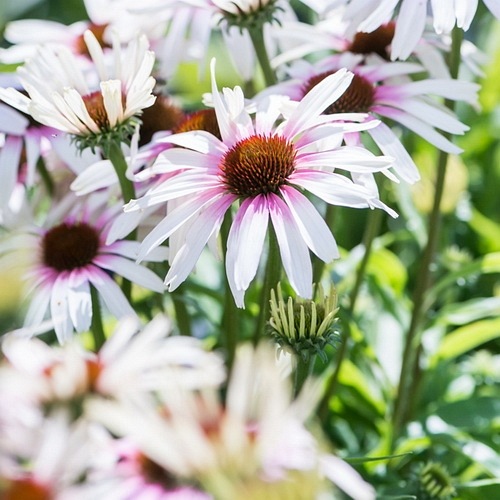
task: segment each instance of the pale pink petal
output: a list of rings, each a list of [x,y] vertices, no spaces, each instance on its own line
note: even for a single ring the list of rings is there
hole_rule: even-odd
[[[7,137],[3,146],[0,150],[0,207],[6,207],[18,178],[18,171],[22,149],[22,137],[16,136],[7,136]]]
[[[339,257],[338,249],[334,238],[331,231],[312,203],[307,198],[294,188],[287,186],[282,186],[280,190],[281,194],[291,213],[307,246],[323,261],[328,262]]]
[[[237,307],[244,307],[243,298],[244,293],[255,276],[257,271],[267,230],[269,214],[267,204],[267,198],[263,195],[259,195],[252,199],[246,199],[241,205],[231,226],[227,242],[226,268],[227,276]]]
[[[112,271],[117,274],[122,276],[130,281],[148,289],[161,293],[165,290],[163,282],[154,272],[147,268],[139,265],[125,258],[117,256],[106,256],[102,255],[94,258],[94,264],[102,268]]]
[[[186,240],[184,246],[178,251],[173,260],[169,271],[165,279],[165,283],[170,291],[173,290],[183,282],[191,271],[196,263],[206,243],[212,234],[219,229],[225,213],[234,200],[234,197],[229,195],[221,198],[206,208],[198,217],[194,222],[186,235]]]
[[[29,120],[15,109],[0,102],[0,131],[6,134],[23,135],[25,131],[29,124]]]
[[[282,263],[290,283],[299,296],[305,298],[312,298],[312,266],[308,248],[294,219],[287,205],[277,195],[268,195],[269,211],[279,247]]]

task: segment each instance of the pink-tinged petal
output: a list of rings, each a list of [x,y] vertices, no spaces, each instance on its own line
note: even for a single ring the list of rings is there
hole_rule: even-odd
[[[16,136],[7,136],[4,144],[0,151],[0,207],[4,207],[7,205],[16,184],[18,175],[18,171],[22,149],[22,137]]]
[[[231,226],[227,242],[226,268],[227,276],[237,307],[244,307],[243,296],[250,283],[256,275],[267,231],[269,215],[266,196],[259,195],[252,199],[248,198],[241,205]]]
[[[75,273],[75,277],[72,272],[69,278],[68,285],[68,298],[69,314],[72,322],[77,332],[87,331],[90,327],[92,315],[92,308],[89,284],[87,280],[83,279]]]
[[[175,256],[170,269],[165,279],[165,283],[170,291],[173,290],[184,281],[195,265],[206,243],[212,234],[219,229],[225,213],[236,197],[230,196],[224,196],[208,207],[202,212],[193,223],[187,234],[185,243]]]
[[[143,287],[159,293],[162,293],[165,289],[163,282],[154,272],[147,268],[139,265],[125,258],[117,256],[106,256],[102,255],[94,258],[94,264],[100,267],[111,271]]]
[[[453,113],[444,107],[438,107],[438,103],[428,103],[421,99],[406,99],[404,105],[404,111],[421,120],[429,125],[450,133],[461,135],[468,131],[469,127],[460,122]]]
[[[47,287],[42,287],[32,296],[29,307],[24,320],[24,326],[29,327],[36,327],[42,323],[48,310],[51,296],[50,289]]]
[[[143,240],[137,260],[139,262],[145,258],[151,250],[157,247],[179,228],[187,222],[208,204],[212,204],[222,197],[219,191],[212,191],[200,195],[182,204],[167,215]],[[234,196],[223,195],[222,199],[229,200],[229,205],[237,198]]]
[[[306,95],[299,103],[286,122],[283,128],[282,133],[285,137],[292,138],[301,132],[309,128],[314,121],[327,107],[340,98],[349,86],[353,78],[353,74],[344,69],[340,69],[335,73],[325,78],[310,91]]]
[[[88,270],[88,279],[90,282],[97,290],[111,314],[117,318],[121,318],[127,316],[137,317],[137,315],[132,307],[115,281],[111,278],[103,271],[96,267],[93,267]]]
[[[406,60],[411,54],[422,37],[425,28],[427,8],[427,0],[411,0],[402,2],[396,25],[395,34],[391,46],[391,60],[399,59]]]
[[[308,248],[305,242],[290,210],[286,204],[276,195],[268,195],[269,210],[272,222],[279,246],[282,263],[290,283],[299,296],[305,298],[312,298],[312,266]]]
[[[146,173],[150,177],[149,173],[154,174],[160,174],[180,171],[184,169],[192,169],[196,170],[212,168],[217,166],[219,162],[220,153],[212,154],[195,151],[183,147],[169,149],[159,154],[158,158],[151,167],[145,169]],[[182,134],[178,134],[175,136],[170,136],[174,138]],[[193,149],[190,142],[188,147]]]
[[[25,131],[29,124],[29,120],[15,109],[0,102],[0,132],[7,134],[19,135],[23,135]]]
[[[377,106],[376,111],[382,115],[390,118],[411,130],[438,148],[446,152],[453,154],[460,154],[462,150],[433,128],[427,124],[401,110],[382,106]]]
[[[443,79],[428,79],[402,84],[397,90],[400,96],[406,97],[422,95],[422,96],[431,95],[437,96],[456,101],[464,101],[472,105],[477,105],[478,92],[480,89],[480,85],[467,81]],[[389,89],[395,90],[393,86]]]
[[[334,238],[330,229],[314,206],[307,198],[294,188],[287,186],[282,186],[280,190],[284,200],[287,205],[298,227],[303,239],[311,250],[321,259],[326,262],[329,262],[336,258],[339,258],[339,252]]]
[[[60,344],[63,344],[71,339],[73,332],[73,324],[69,313],[68,304],[68,287],[67,276],[61,274],[56,280],[53,285],[51,293],[50,308],[51,317],[54,323],[54,329],[57,337]]]
[[[379,200],[374,192],[359,184],[355,183],[346,177],[338,174],[318,171],[297,171],[289,178],[292,183],[302,187],[327,202],[331,204],[356,208],[363,208],[367,207],[374,208],[381,208],[393,217],[397,217],[397,213]]]
[[[378,172],[388,168],[393,164],[393,157],[380,156],[376,156],[364,148],[352,146],[345,146],[332,151],[318,152],[297,156],[297,168],[316,169],[331,171],[338,168],[352,172],[359,172],[363,173],[370,172]]]
[[[420,179],[420,175],[416,166],[413,160],[397,137],[389,127],[382,122],[378,126],[370,130],[369,133],[382,152],[395,158],[394,170],[405,181],[413,184]]]
[[[136,200],[132,200],[124,206],[124,212],[143,209],[161,203],[187,195],[192,195],[196,193],[205,192],[221,191],[220,180],[214,175],[202,174],[191,172],[185,172],[168,179],[156,187],[148,191],[145,196]]]

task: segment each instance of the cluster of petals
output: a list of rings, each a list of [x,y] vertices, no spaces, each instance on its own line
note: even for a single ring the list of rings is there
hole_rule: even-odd
[[[396,59],[407,59],[421,38],[427,22],[429,14],[432,18],[433,27],[438,34],[451,32],[455,25],[464,30],[468,30],[476,13],[479,4],[479,0],[338,0],[326,3],[332,8],[345,5],[344,17],[350,24],[350,31],[357,31],[370,32],[392,19],[397,11],[396,31],[392,45],[391,58]],[[500,19],[500,0],[484,0],[485,5],[497,19]]]
[[[289,473],[307,478],[304,482],[294,483],[294,488],[299,488],[304,498],[317,498],[332,488],[325,484],[325,477],[358,500],[374,499],[373,489],[351,468],[337,457],[322,452],[316,437],[307,430],[305,423],[310,416],[319,395],[317,383],[306,384],[297,398],[292,401],[290,380],[281,374],[273,348],[266,344],[254,348],[245,343],[238,348],[226,395],[223,400],[217,390],[207,387],[197,392],[187,390],[175,381],[164,391],[159,391],[160,412],[157,401],[145,399],[132,405],[125,402],[98,400],[90,401],[87,408],[92,418],[103,423],[114,434],[128,439],[151,460],[172,474],[185,480],[195,480],[216,498],[244,498],[246,489],[279,498],[287,491]],[[222,483],[216,479],[223,477]]]
[[[306,190],[328,203],[359,208],[381,208],[395,214],[379,200],[378,194],[353,182],[349,178],[334,171],[338,168],[356,172],[373,172],[388,169],[393,158],[376,157],[363,148],[322,147],[322,140],[335,135],[341,138],[344,133],[374,127],[378,122],[363,123],[365,116],[356,114],[321,115],[323,110],[342,95],[350,83],[353,74],[342,70],[324,81],[298,103],[280,99],[269,99],[257,109],[254,121],[248,112],[241,88],[225,89],[219,95],[212,62],[212,96],[222,140],[207,132],[197,131],[174,134],[163,139],[178,146],[162,152],[151,169],[154,174],[178,172],[173,177],[151,189],[141,198],[126,205],[125,212],[139,211],[155,205],[187,196],[187,200],[170,212],[143,240],[138,260],[143,258],[180,228],[189,224],[183,244],[173,258],[165,283],[171,291],[186,279],[210,237],[218,232],[225,214],[236,201],[241,201],[230,230],[227,243],[226,272],[237,306],[243,307],[244,293],[257,272],[270,218],[277,238],[283,265],[291,284],[300,296],[312,297],[312,273],[309,249],[327,263],[339,255],[332,233],[315,207],[301,191]],[[232,191],[221,167],[228,153],[248,140],[283,140],[293,152],[292,170],[274,191],[260,185],[255,195],[245,196]],[[288,116],[276,126],[286,104],[293,108]]]
[[[356,76],[360,85],[352,99],[353,103],[367,90],[370,94],[366,99],[367,109],[366,122],[377,120],[378,125],[366,130],[383,153],[395,158],[393,169],[398,178],[410,183],[416,182],[420,177],[417,167],[393,130],[385,121],[391,121],[401,125],[423,138],[441,150],[454,154],[462,153],[461,149],[450,141],[443,133],[462,135],[469,129],[438,100],[444,98],[476,105],[479,85],[465,81],[445,79],[421,79],[414,82],[410,76],[423,72],[423,67],[416,63],[398,62],[363,62],[361,56],[346,53],[343,58],[328,57],[313,65],[302,61],[293,64],[287,70],[292,78],[264,90],[257,98],[268,97],[272,95],[286,95],[297,102],[303,97],[305,85],[319,75],[334,73],[347,66]],[[350,143],[361,144],[359,137],[353,137],[352,133],[349,139]]]
[[[204,349],[201,341],[190,337],[171,335],[171,323],[166,317],[159,315],[143,327],[136,318],[128,317],[119,322],[111,336],[97,353],[87,352],[76,338],[62,346],[50,346],[38,339],[29,338],[32,332],[24,328],[5,335],[2,344],[3,361],[0,365],[0,374],[3,382],[0,386],[0,441],[2,445],[0,453],[0,491],[8,497],[18,491],[18,498],[30,498],[28,491],[46,491],[49,498],[130,498],[127,491],[122,491],[119,484],[130,484],[130,477],[121,477],[120,452],[116,442],[86,410],[84,401],[100,399],[131,402],[175,385],[193,391],[208,387],[218,387],[226,377],[222,357]]]
[[[149,45],[147,38],[143,35],[131,41],[122,52],[120,43],[115,36],[113,43],[112,62],[106,61],[102,48],[92,32],[88,29],[83,35],[93,62],[92,71],[83,71],[77,60],[68,48],[60,45],[43,47],[17,71],[21,83],[28,94],[28,97],[13,88],[0,89],[0,98],[12,106],[30,115],[40,123],[77,136],[85,136],[91,134],[98,134],[103,131],[103,122],[108,130],[124,122],[131,117],[138,114],[145,108],[153,104],[155,98],[152,92],[156,80],[150,75],[155,59],[154,53],[148,49]],[[96,105],[100,107],[104,108],[93,112],[91,108]],[[86,101],[90,101],[88,107]]]

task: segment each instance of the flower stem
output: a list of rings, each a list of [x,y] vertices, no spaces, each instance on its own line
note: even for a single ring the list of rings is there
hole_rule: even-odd
[[[127,163],[123,154],[120,144],[116,142],[111,142],[105,152],[106,157],[110,160],[114,168],[118,178],[122,193],[124,203],[128,203],[130,200],[135,198],[135,189],[132,181],[128,179],[126,175],[127,167]]]
[[[274,230],[270,227],[269,236],[269,249],[264,279],[262,286],[260,306],[259,314],[253,340],[256,346],[260,339],[264,335],[267,323],[270,316],[270,303],[271,289],[276,288],[281,276],[281,262],[278,242]]]
[[[268,87],[277,83],[277,79],[275,73],[270,64],[269,58],[265,44],[262,27],[258,28],[248,30],[256,55],[263,73],[265,82]]]
[[[297,396],[302,388],[306,380],[313,372],[314,367],[316,359],[316,355],[312,354],[307,361],[298,356],[296,358],[296,362],[294,378],[294,395]]]
[[[423,319],[423,306],[425,299],[425,295],[431,284],[433,263],[435,259],[437,244],[442,220],[441,203],[443,195],[448,157],[448,153],[440,151],[438,158],[434,198],[428,224],[428,238],[421,261],[413,298],[413,310],[409,328],[405,342],[398,388],[393,411],[393,437],[397,438],[406,422],[411,418],[410,404],[415,398],[415,373],[418,362],[418,356],[421,333],[420,327]],[[454,28],[452,35],[452,46],[449,61],[449,67],[452,78],[457,79],[460,62],[460,51],[463,34],[462,29]],[[448,100],[444,103],[450,110],[454,110],[454,102]]]
[[[127,167],[127,163],[123,154],[120,144],[116,142],[111,142],[104,152],[107,158],[111,161],[118,178],[122,193],[124,204],[128,203],[130,200],[135,198],[135,189],[132,181],[128,179],[126,175]],[[131,283],[128,279],[123,279],[121,288],[126,298],[130,301],[131,297]],[[133,231],[128,237],[127,239],[135,240],[136,231]]]
[[[93,336],[94,342],[94,346],[95,352],[98,352],[104,343],[106,339],[103,326],[102,319],[102,315],[100,303],[98,293],[96,289],[93,285],[90,285],[90,291],[92,310],[91,331]]]
[[[349,305],[346,315],[346,321],[342,323],[344,324],[343,332],[344,330],[342,341],[336,357],[336,366],[328,383],[319,410],[323,417],[326,417],[326,413],[328,409],[329,400],[333,395],[336,389],[342,364],[347,354],[351,331],[349,324],[349,318],[353,317],[357,300],[371,254],[375,237],[378,235],[383,217],[383,210],[376,209],[369,212],[364,234],[363,239],[363,243],[365,250],[363,257],[357,269],[354,286],[351,291]]]
[[[225,291],[223,317],[221,323],[223,339],[227,353],[227,365],[230,372],[233,363],[238,339],[238,334],[240,330],[240,312],[235,303],[228,281],[226,276],[225,285]],[[224,219],[221,229],[222,245],[224,256],[224,261],[226,260],[227,252],[227,243],[229,232],[232,222],[232,217],[228,210]]]
[[[170,293],[174,308],[177,327],[181,335],[190,336],[192,335],[191,326],[191,318],[188,310],[186,304],[185,297],[185,293],[183,285],[180,286]]]

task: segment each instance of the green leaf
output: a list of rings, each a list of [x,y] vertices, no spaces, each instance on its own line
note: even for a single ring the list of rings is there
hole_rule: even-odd
[[[500,252],[493,252],[464,266],[460,270],[449,273],[432,287],[427,294],[424,304],[424,310],[428,310],[442,293],[449,287],[456,286],[456,283],[475,275],[481,274],[498,273],[500,272]]]
[[[436,318],[436,323],[447,325],[463,325],[490,316],[500,316],[500,296],[494,297],[473,299],[465,302],[452,304],[443,308]]]
[[[500,318],[481,320],[459,328],[450,333],[444,337],[436,352],[432,357],[430,363],[434,367],[439,360],[453,359],[493,339],[500,337]]]
[[[455,427],[475,430],[486,429],[490,426],[491,422],[500,415],[500,397],[474,397],[472,398],[443,404],[432,412],[449,424]]]
[[[389,460],[396,458],[401,458],[401,457],[413,455],[412,451],[407,453],[403,453],[399,454],[383,456],[373,457],[350,457],[344,458],[344,462],[345,461],[351,464],[361,464],[369,462]]]
[[[470,226],[481,238],[481,246],[487,252],[495,252],[500,250],[500,225],[482,214],[478,210],[474,209],[472,211],[472,216],[468,222]]]

